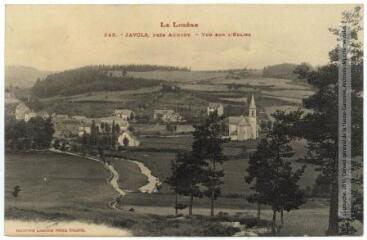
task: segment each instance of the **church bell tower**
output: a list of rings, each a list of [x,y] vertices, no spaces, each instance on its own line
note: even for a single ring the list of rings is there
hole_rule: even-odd
[[[247,116],[254,118],[256,118],[256,106],[254,96],[252,93],[249,107],[249,115]]]
[[[252,93],[249,107],[249,116],[248,116],[251,126],[251,137],[252,139],[256,139],[258,136],[257,126],[256,111],[256,106],[254,96]]]

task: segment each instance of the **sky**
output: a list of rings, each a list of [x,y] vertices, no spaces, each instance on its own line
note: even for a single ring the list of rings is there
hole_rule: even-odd
[[[283,63],[296,63],[307,62],[315,66],[328,63],[328,53],[336,44],[336,37],[328,31],[328,27],[337,27],[343,11],[353,9],[354,5],[184,5],[41,5],[6,5],[5,34],[5,64],[31,66],[41,70],[60,71],[88,65],[105,64],[151,64],[189,67],[193,70],[207,70],[237,68],[262,68],[268,65]],[[148,33],[151,37],[153,33],[192,33],[192,38],[125,38],[123,34],[135,32]],[[201,33],[230,33],[228,32],[250,33],[251,37],[223,37],[219,38],[201,37]],[[172,24],[173,21],[180,23],[198,23],[198,28],[161,28],[161,22]],[[105,37],[105,33],[117,33],[118,37]]]

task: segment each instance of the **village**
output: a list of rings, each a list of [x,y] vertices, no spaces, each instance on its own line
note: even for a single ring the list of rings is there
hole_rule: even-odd
[[[136,113],[131,109],[115,109],[110,116],[96,118],[92,118],[80,115],[74,115],[50,113],[43,111],[34,112],[25,102],[20,102],[15,106],[14,116],[17,121],[23,121],[27,122],[34,118],[39,117],[45,120],[50,118],[54,129],[53,142],[62,140],[65,146],[65,150],[72,150],[72,146],[76,139],[91,135],[93,131],[103,134],[108,134],[114,129],[116,133],[117,146],[124,147],[139,147],[141,144],[140,137],[146,137],[147,135],[139,133],[139,129],[144,125],[155,126],[156,130],[153,135],[160,135],[166,131],[171,135],[180,135],[189,134],[194,131],[194,126],[188,123],[181,114],[172,109],[156,109],[150,117],[147,124],[145,120],[143,125],[136,117]],[[223,138],[233,141],[239,141],[254,140],[259,137],[260,128],[257,120],[256,105],[254,95],[250,94],[244,103],[244,109],[248,109],[248,113],[238,116],[230,116],[225,119],[227,133],[223,133]],[[224,107],[222,103],[217,103],[211,102],[207,107],[207,115],[215,112],[220,116],[224,116]],[[123,73],[112,72],[110,76],[119,76]],[[12,98],[8,97],[8,101]]]

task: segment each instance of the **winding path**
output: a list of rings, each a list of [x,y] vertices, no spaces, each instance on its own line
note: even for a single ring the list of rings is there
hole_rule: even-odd
[[[122,189],[120,187],[118,183],[119,181],[119,175],[115,168],[110,164],[106,163],[104,164],[105,168],[109,170],[111,172],[112,176],[109,182],[116,192],[117,192],[122,196],[124,196],[128,193]]]
[[[150,169],[148,168],[142,163],[138,161],[131,160],[125,159],[128,161],[136,164],[139,168],[142,174],[144,174],[148,179],[148,183],[145,185],[139,188],[139,191],[143,193],[148,193],[150,194],[158,191],[158,187],[162,184],[158,178],[152,175],[152,173]]]

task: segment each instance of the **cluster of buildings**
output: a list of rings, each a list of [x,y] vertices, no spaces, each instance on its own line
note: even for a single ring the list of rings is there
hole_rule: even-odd
[[[247,116],[243,115],[237,116],[228,116],[228,135],[230,140],[235,141],[242,141],[254,139],[258,139],[260,127],[257,123],[257,119],[256,106],[255,99],[253,95],[251,95],[250,103],[248,108],[248,112]],[[224,106],[220,103],[210,103],[207,109],[208,115],[213,112],[217,111],[218,116],[222,116],[224,113]]]
[[[107,125],[111,128],[113,124],[119,129],[118,143],[122,146],[128,145],[129,146],[139,146],[140,142],[132,132],[128,130],[129,126],[129,122],[136,120],[136,115],[134,111],[127,109],[116,109],[112,116],[97,118],[89,118],[85,116],[77,115],[71,116],[64,114],[49,114],[45,111],[36,112],[31,110],[25,103],[21,102],[15,107],[15,117],[17,121],[23,120],[27,122],[31,119],[37,117],[41,117],[45,119],[51,118],[55,130],[54,135],[55,138],[72,138],[76,136],[81,137],[86,134],[91,134],[92,130],[92,123],[98,132],[102,133],[106,130],[105,126]],[[154,110],[153,117],[155,121],[161,121],[165,123],[180,123],[184,122],[183,116],[173,110],[164,109],[162,110]]]
[[[51,119],[54,125],[55,133],[55,137],[71,137],[77,135],[81,137],[84,135],[92,133],[92,124],[98,133],[105,133],[111,130],[113,124],[118,131],[117,132],[118,136],[117,140],[119,145],[124,146],[139,146],[140,142],[133,134],[133,133],[128,130],[129,126],[129,120],[132,120],[131,115],[117,115],[112,116],[97,118],[88,118],[84,116],[74,116],[56,115]]]
[[[107,132],[107,128],[111,128],[113,124],[118,128],[118,143],[122,146],[140,146],[140,141],[128,130],[129,124],[129,120],[133,120],[135,117],[135,113],[130,110],[119,109],[115,110],[114,115],[100,118],[88,118],[84,116],[77,115],[71,116],[64,114],[54,114],[50,115],[45,111],[35,112],[30,109],[25,103],[21,102],[15,107],[15,118],[18,122],[23,120],[27,122],[31,119],[37,117],[41,117],[45,119],[51,118],[52,123],[54,127],[54,138],[71,138],[77,136],[81,137],[86,134],[91,134],[92,130],[92,123],[99,133]]]

